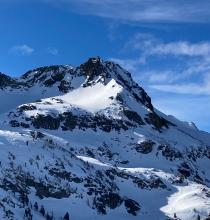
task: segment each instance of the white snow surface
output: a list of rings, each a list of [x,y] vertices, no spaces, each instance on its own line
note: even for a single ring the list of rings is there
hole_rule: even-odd
[[[197,184],[191,184],[183,187],[177,186],[177,192],[171,195],[168,199],[168,203],[165,207],[161,207],[161,211],[162,211],[168,215],[168,216],[173,217],[176,212],[176,216],[181,218],[182,219],[196,219],[198,215],[198,213],[205,213],[206,211],[210,212],[210,201],[208,197],[202,195],[202,191],[206,188],[204,186]]]
[[[110,106],[113,102],[110,98],[111,97],[116,98],[116,95],[122,91],[122,87],[116,83],[117,82],[113,79],[106,85],[102,85],[104,84],[99,83],[93,86],[84,88],[80,87],[69,93],[65,95],[63,95],[62,99],[66,102],[70,104],[75,105],[88,111],[92,113],[105,109]]]
[[[145,105],[135,100],[129,89],[122,85],[116,77],[114,72],[110,73],[111,77],[102,82],[100,77],[94,78],[92,84],[88,86],[83,86],[87,79],[83,75],[73,75],[67,71],[65,78],[71,81],[70,90],[65,94],[59,91],[57,81],[52,87],[46,87],[38,81],[32,87],[25,89],[6,89],[0,91],[0,178],[0,219],[24,220],[25,208],[30,207],[33,215],[33,220],[47,219],[33,208],[34,202],[38,203],[39,207],[44,206],[46,212],[53,215],[55,220],[61,220],[67,211],[71,220],[77,219],[82,220],[111,220],[115,219],[126,220],[140,219],[145,220],[162,220],[167,218],[185,220],[196,220],[199,215],[204,220],[210,212],[210,134],[200,131],[192,124],[182,122],[171,116],[167,116],[155,109],[157,114],[174,124],[160,130],[156,129],[149,123],[134,126],[124,130],[112,130],[107,132],[99,128],[82,128],[76,127],[71,130],[62,130],[61,126],[57,129],[36,128],[31,123],[29,127],[11,126],[11,120],[21,123],[28,123],[27,118],[32,118],[41,115],[50,115],[55,117],[67,111],[78,116],[97,115],[103,116],[113,121],[127,119],[122,113],[122,108],[124,107],[137,113],[143,120],[152,111]],[[120,202],[113,208],[110,204],[105,207],[106,214],[99,213],[95,203],[101,204],[97,199],[102,195],[106,194],[111,191],[121,197]],[[140,209],[133,216],[125,206],[125,199],[133,200],[139,204]],[[140,93],[125,71],[118,67],[114,67],[133,90],[138,94]],[[28,193],[29,205],[21,203],[19,187],[24,189]],[[26,110],[21,113],[19,109],[25,103],[36,108]],[[123,98],[124,104],[117,100],[119,94]],[[29,74],[28,79],[33,79],[33,72]],[[148,152],[141,151],[146,145],[146,150],[151,147]],[[189,176],[184,176],[186,170],[190,172]],[[67,67],[69,71],[73,71],[74,67]],[[94,59],[94,65],[99,59]],[[8,211],[14,213],[9,216]],[[53,73],[49,72],[47,78]],[[110,64],[112,68],[114,64]]]

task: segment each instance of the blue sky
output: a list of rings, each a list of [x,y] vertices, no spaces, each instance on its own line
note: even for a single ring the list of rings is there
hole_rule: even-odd
[[[117,62],[130,71],[139,84],[143,86],[152,98],[154,105],[165,113],[174,115],[183,120],[194,121],[200,129],[210,131],[210,0],[201,1],[195,0],[100,0],[0,0],[0,7],[0,71],[13,76],[18,76],[30,69],[40,66],[54,64],[67,64],[78,65],[89,57],[99,55],[105,59],[111,59]]]

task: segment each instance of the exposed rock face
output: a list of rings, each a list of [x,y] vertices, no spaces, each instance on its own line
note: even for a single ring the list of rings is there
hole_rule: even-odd
[[[140,125],[143,125],[144,123],[142,119],[138,114],[138,113],[135,112],[130,110],[124,110],[123,112],[127,118],[131,121],[135,122]]]
[[[167,159],[171,160],[182,159],[183,157],[182,153],[180,151],[175,148],[173,148],[169,145],[159,145],[158,148],[158,150],[162,152],[162,156],[163,156]]]
[[[2,89],[6,87],[14,88],[18,88],[19,87],[19,83],[14,79],[13,79],[10,77],[2,73],[0,73],[0,89]]]
[[[19,106],[18,109],[20,112],[34,110],[38,109],[35,107],[37,106],[35,106],[31,104],[26,104]]]
[[[89,80],[93,80],[95,78],[93,77],[102,76],[106,76],[105,74],[107,73],[106,68],[105,70],[104,66],[101,61],[100,57],[93,57],[95,58],[91,58],[85,63],[80,65],[80,67],[83,72],[87,77],[88,75]]]
[[[124,204],[128,212],[129,213],[130,213],[135,216],[137,215],[137,213],[140,209],[140,207],[138,203],[130,199],[125,199],[124,202]]]
[[[174,125],[174,124],[159,116],[154,112],[150,113],[147,115],[149,116],[144,119],[148,122],[146,123],[148,123],[153,125],[155,129],[156,128],[158,130],[159,130],[164,127],[167,128],[168,128],[169,125]]]
[[[135,148],[137,152],[145,154],[151,153],[153,149],[153,147],[155,144],[153,141],[149,140],[148,141],[144,141],[140,143],[136,144]]]
[[[50,66],[42,67],[26,72],[20,79],[21,82],[24,82],[26,88],[30,88],[37,84],[42,85],[45,87],[51,87],[56,86],[59,90],[59,91],[63,93],[67,93],[71,89],[70,78],[73,73],[73,67],[69,66],[59,65],[53,65],[55,66]]]
[[[180,166],[178,170],[184,177],[190,177],[192,171],[187,163],[183,162]]]
[[[40,115],[36,116],[36,117],[32,119],[32,123],[34,127],[39,129],[40,128],[49,129],[53,130],[58,129],[60,125],[60,121],[59,118],[54,117],[50,115]]]

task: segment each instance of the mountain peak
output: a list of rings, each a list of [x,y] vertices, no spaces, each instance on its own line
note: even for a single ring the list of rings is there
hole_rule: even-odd
[[[102,60],[99,56],[97,56],[95,57],[89,58],[86,62],[80,65],[79,67],[84,73],[86,75],[90,78],[95,78],[93,77],[98,76],[104,74],[104,66]]]
[[[148,95],[132,78],[131,74],[117,64],[110,61],[104,61],[99,57],[93,57],[74,69],[72,66],[56,65],[38,68],[28,72],[17,80],[0,73],[0,85],[9,87],[1,90],[0,99],[1,106],[0,111],[0,197],[0,219],[31,219],[31,213],[34,219],[64,219],[68,218],[75,219],[122,219],[131,220],[135,215],[139,219],[173,219],[192,220],[199,214],[203,220],[210,213],[210,181],[209,176],[210,144],[210,135],[195,129],[194,124],[190,125],[173,117],[165,115],[154,108]],[[21,87],[10,87],[14,79]],[[150,204],[155,195],[158,199],[156,203]],[[76,207],[81,208],[85,212],[79,212]],[[177,205],[177,201],[185,206]]]
[[[5,74],[0,72],[0,88],[2,89],[6,87],[17,88],[18,88],[18,84],[15,79],[11,78],[13,77],[8,76]]]
[[[89,59],[79,66],[75,68],[71,66],[67,65],[54,65],[41,67],[28,71],[19,78],[15,79],[12,78],[3,74],[0,80],[0,85],[3,88],[7,87],[12,89],[19,88],[28,92],[33,91],[35,97],[39,98],[44,93],[46,98],[52,95],[58,95],[61,93],[66,93],[80,87],[90,87],[99,83],[103,84],[104,86],[113,80],[127,92],[123,95],[117,95],[118,98],[125,99],[129,95],[133,97],[136,101],[142,104],[148,108],[153,112],[153,107],[151,101],[151,99],[144,90],[144,89],[137,84],[132,78],[130,73],[117,64],[111,61],[105,61],[98,56],[89,58]],[[32,88],[37,88],[36,91]]]

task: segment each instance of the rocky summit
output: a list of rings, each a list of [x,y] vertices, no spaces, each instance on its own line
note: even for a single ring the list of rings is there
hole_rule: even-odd
[[[58,65],[42,67],[29,71],[18,78],[12,78],[1,73],[0,77],[0,219],[19,220],[61,220],[96,220],[132,220],[136,219],[149,220],[185,220],[210,219],[210,134],[199,130],[194,124],[181,121],[172,116],[168,116],[156,109],[146,91],[133,80],[131,74],[114,62],[103,60],[99,57],[94,57],[77,67],[66,65]]]

